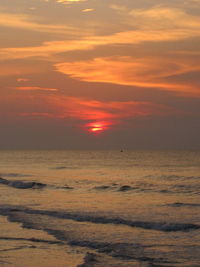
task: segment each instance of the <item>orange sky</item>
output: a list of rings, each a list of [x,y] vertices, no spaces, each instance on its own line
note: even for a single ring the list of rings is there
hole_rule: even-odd
[[[157,0],[122,0],[14,0],[1,0],[0,7],[0,31],[1,35],[0,52],[0,120],[1,124],[0,141],[0,149],[26,149],[30,148],[41,149],[45,148],[86,149],[100,148],[155,149],[170,148],[185,149],[200,148],[199,140],[200,130],[200,23],[200,0],[175,0],[171,1]]]

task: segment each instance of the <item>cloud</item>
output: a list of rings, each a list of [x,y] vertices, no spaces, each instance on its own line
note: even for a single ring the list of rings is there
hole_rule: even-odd
[[[177,9],[161,8],[156,7],[151,9],[143,10],[130,10],[127,18],[127,11],[122,17],[122,22],[127,23],[129,30],[119,32],[108,35],[100,36],[95,35],[91,36],[91,33],[85,33],[82,28],[78,29],[68,29],[71,34],[75,34],[79,37],[73,38],[73,36],[70,40],[54,41],[44,42],[39,46],[28,46],[24,47],[2,48],[0,50],[0,55],[2,60],[7,59],[35,57],[50,57],[56,54],[79,50],[81,51],[95,49],[100,46],[127,45],[133,45],[148,42],[167,42],[184,40],[189,38],[200,37],[200,19],[196,16],[189,15],[182,11]],[[46,30],[58,32],[63,31],[65,26],[60,25],[44,25],[27,22],[27,20],[23,17],[19,19],[19,17],[9,20],[9,17],[4,16],[3,22],[11,25],[14,27],[27,27],[34,30]],[[123,52],[124,47],[122,47]]]
[[[49,88],[43,87],[31,86],[27,86],[25,87],[15,87],[16,90],[27,91],[39,91],[37,90],[42,91],[58,91],[58,89],[56,88]]]
[[[51,71],[52,68],[48,66],[49,65],[45,62],[39,61],[40,60],[34,61],[28,61],[24,62],[23,60],[11,60],[9,61],[0,61],[0,77],[3,76],[16,76],[16,80],[18,77],[22,77],[25,75],[33,74],[38,73],[42,73]]]
[[[57,3],[68,4],[74,3],[77,2],[84,2],[88,0],[56,0]]]
[[[27,112],[27,110],[24,112],[20,112],[20,116],[36,117],[40,117],[55,118],[69,121],[73,124],[86,129],[95,127],[93,125],[101,124],[104,128],[108,129],[113,127],[114,125],[121,124],[124,119],[127,120],[139,117],[152,116],[166,116],[174,114],[178,114],[177,110],[164,105],[157,104],[149,102],[129,101],[99,101],[91,99],[81,98],[77,97],[59,96],[57,95],[53,96],[49,95],[39,101],[43,103],[43,108],[39,111],[36,110]],[[44,109],[46,105],[47,110]]]
[[[126,25],[138,27],[138,29],[145,29],[154,30],[167,29],[167,30],[176,28],[180,30],[195,29],[200,30],[200,19],[198,15],[194,12],[187,12],[191,6],[191,1],[185,1],[176,7],[176,3],[174,1],[174,5],[169,6],[169,5],[162,4],[148,8],[137,8],[131,9],[125,6],[121,5],[110,5],[111,9],[115,10],[120,17],[120,21],[123,21]],[[188,4],[188,7],[185,9],[183,4]]]
[[[1,111],[7,118],[12,117],[20,118],[19,117],[41,118],[46,117],[44,118],[62,120],[71,125],[86,129],[91,125],[91,126],[98,123],[102,123],[107,129],[111,128],[115,125],[119,125],[135,118],[153,116],[170,116],[181,112],[169,106],[145,101],[102,101],[89,98],[73,97],[55,94],[40,94],[38,88],[38,93],[33,94],[32,91],[33,87],[27,88],[22,88],[17,92],[13,90],[10,95],[1,95],[0,103]],[[26,95],[21,91],[26,90]],[[48,88],[42,88],[42,90],[48,90]],[[11,105],[13,109],[10,109]]]
[[[85,8],[87,9],[83,9],[82,12],[91,12],[95,10],[92,8]]]
[[[78,40],[56,41],[45,42],[40,46],[35,46],[33,47],[29,46],[25,47],[7,48],[1,48],[0,51],[1,59],[14,59],[34,57],[49,57],[56,54],[65,52],[83,50],[81,51],[94,49],[99,46],[118,45],[125,45],[138,44],[144,42],[157,42],[174,41],[196,36],[198,32],[190,31],[187,32],[174,29],[173,31],[169,30],[170,31],[132,31],[122,32],[107,36],[97,36],[85,38]]]
[[[177,8],[155,7],[154,8],[148,9],[136,9],[129,12],[129,15],[134,18],[134,23],[132,24],[137,25],[141,28],[146,29],[155,29],[160,30],[165,29],[169,30],[169,29],[173,30],[175,28],[178,30],[183,30],[187,31],[190,30],[194,30],[198,31],[196,33],[200,34],[200,18],[197,16],[193,16],[195,15],[188,14],[183,10]]]
[[[76,32],[76,29],[73,27],[65,25],[49,24],[44,24],[36,22],[33,21],[37,18],[24,14],[2,13],[0,13],[0,26],[12,28],[16,28],[23,29],[40,32],[59,33],[59,34],[68,33],[66,32],[73,34],[73,31]]]
[[[200,9],[200,0],[186,0],[182,3],[180,4],[187,6],[185,7],[191,8]]]
[[[167,79],[171,76],[180,75],[189,72],[196,71],[200,70],[200,67],[193,61],[189,62],[185,61],[174,61],[174,59],[165,59],[148,57],[146,58],[118,57],[110,57],[106,58],[96,58],[92,60],[86,61],[69,62],[63,63],[59,63],[55,65],[56,70],[69,76],[72,78],[88,82],[94,82],[109,83],[141,87],[150,88],[157,88],[163,90],[175,91],[182,93],[200,93],[198,88],[193,88],[187,85],[176,83],[170,83]]]
[[[17,80],[16,78],[17,82],[26,82],[31,80],[27,78],[17,78]]]

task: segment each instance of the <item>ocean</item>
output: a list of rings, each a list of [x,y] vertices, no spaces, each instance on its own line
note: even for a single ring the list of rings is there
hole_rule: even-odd
[[[200,266],[200,151],[53,151],[0,151],[0,265],[22,267],[43,266],[94,267],[165,266],[195,267]]]

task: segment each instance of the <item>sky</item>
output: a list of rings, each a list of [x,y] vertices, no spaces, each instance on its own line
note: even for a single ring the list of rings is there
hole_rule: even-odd
[[[0,149],[200,149],[199,137],[200,133],[200,0],[27,0],[1,0],[0,7]]]

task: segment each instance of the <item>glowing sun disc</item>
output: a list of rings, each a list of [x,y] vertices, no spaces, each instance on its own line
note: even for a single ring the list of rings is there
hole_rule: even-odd
[[[93,132],[103,131],[103,127],[94,127],[89,130]]]
[[[98,122],[93,122],[89,123],[86,125],[87,131],[91,133],[96,134],[103,132],[109,128],[109,125],[112,124],[106,121],[100,121]]]

